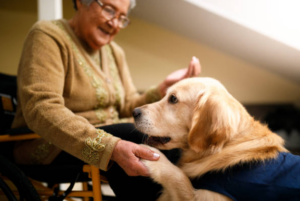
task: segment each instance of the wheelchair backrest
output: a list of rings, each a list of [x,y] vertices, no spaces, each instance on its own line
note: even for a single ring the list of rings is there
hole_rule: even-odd
[[[10,129],[12,121],[13,121],[15,115],[17,103],[17,87],[16,76],[7,75],[7,74],[0,73],[0,134],[4,134],[7,129]]]

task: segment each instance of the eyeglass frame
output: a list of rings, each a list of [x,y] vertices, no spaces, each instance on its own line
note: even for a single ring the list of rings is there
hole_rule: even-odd
[[[117,16],[115,13],[116,13],[115,9],[112,9],[114,8],[111,9],[115,11],[114,15],[115,16],[111,16],[113,17],[109,19],[108,17],[102,14],[103,10],[103,9],[106,5],[100,1],[99,0],[95,0],[101,8],[101,12],[102,16],[106,18],[108,20],[112,20],[117,17],[118,17],[118,27],[121,28],[126,28],[130,23],[130,19],[124,15],[120,14],[122,15]],[[125,17],[122,19],[126,19],[127,21],[127,23],[125,27],[120,19],[120,17]]]

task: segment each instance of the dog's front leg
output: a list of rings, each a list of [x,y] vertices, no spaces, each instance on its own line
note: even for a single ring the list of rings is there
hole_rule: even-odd
[[[156,161],[141,160],[149,170],[151,178],[156,182],[162,185],[163,187],[162,195],[159,197],[158,201],[181,201],[185,200],[192,201],[194,200],[194,189],[189,179],[183,172],[183,171],[176,166],[171,163],[165,156],[165,155],[158,150],[151,147],[152,150],[160,154],[160,160]]]

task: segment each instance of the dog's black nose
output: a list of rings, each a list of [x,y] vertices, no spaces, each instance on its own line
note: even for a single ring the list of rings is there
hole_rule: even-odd
[[[132,114],[135,120],[136,119],[140,117],[142,113],[140,109],[139,108],[135,108],[132,113]]]

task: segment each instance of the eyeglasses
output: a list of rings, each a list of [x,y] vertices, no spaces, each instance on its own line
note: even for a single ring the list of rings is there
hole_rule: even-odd
[[[116,14],[116,10],[110,6],[109,5],[105,5],[101,2],[99,0],[95,0],[99,5],[102,9],[101,12],[102,16],[106,18],[107,20],[111,20],[117,17]],[[130,22],[129,18],[123,15],[119,15],[118,20],[118,25],[120,28],[124,28],[128,26]]]

